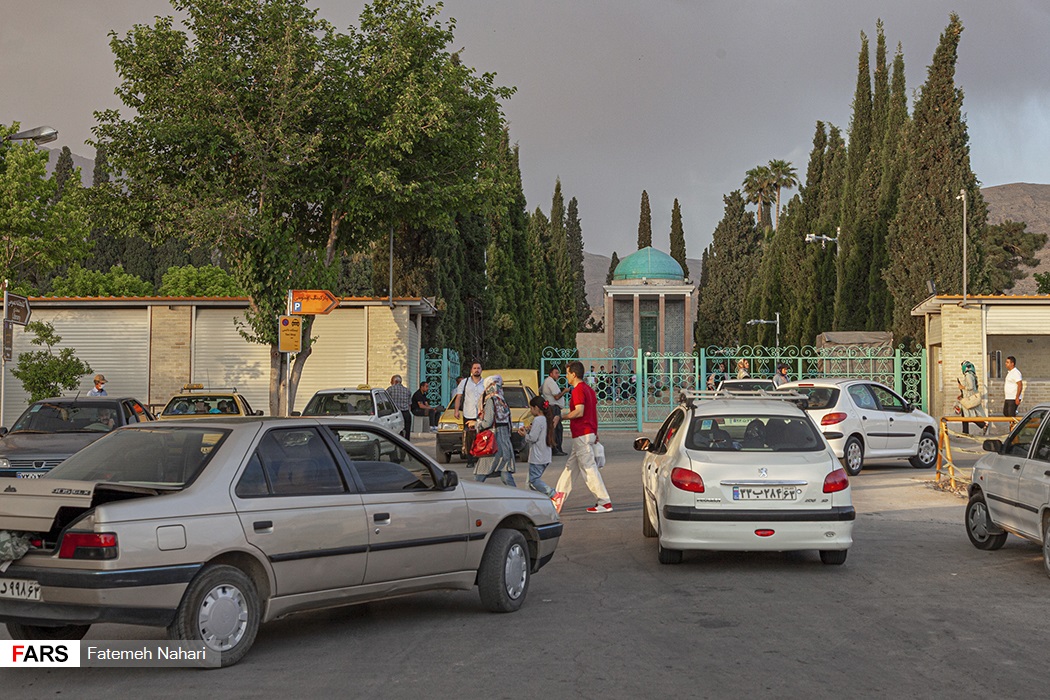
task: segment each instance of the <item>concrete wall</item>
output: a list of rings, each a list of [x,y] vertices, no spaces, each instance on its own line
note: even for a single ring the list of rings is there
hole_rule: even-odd
[[[941,309],[941,358],[940,386],[931,386],[931,392],[936,393],[937,397],[931,396],[930,406],[934,416],[945,415],[950,411],[958,394],[957,380],[962,378],[961,364],[964,360],[974,363],[980,384],[985,382],[982,378],[988,377],[987,359],[984,355],[982,333],[982,310],[978,307],[965,309],[954,305],[944,305]],[[931,385],[935,380],[938,372],[930,371]]]
[[[369,306],[366,311],[368,334],[368,382],[371,386],[384,388],[389,386],[391,375],[400,374],[404,377],[410,376],[409,365],[409,351],[411,343],[409,309],[405,307]]]
[[[194,307],[188,306],[156,306],[150,306],[150,365],[149,396],[142,399],[148,402],[161,403],[180,390],[190,377],[191,353],[191,332]]]

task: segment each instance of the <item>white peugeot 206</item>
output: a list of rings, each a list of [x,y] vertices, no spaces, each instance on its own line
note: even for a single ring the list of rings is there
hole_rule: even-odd
[[[643,535],[657,538],[660,563],[679,564],[685,550],[770,551],[817,550],[824,564],[843,564],[852,541],[852,530],[855,517],[848,476],[833,451],[812,420],[797,404],[806,397],[793,391],[732,393],[717,392],[683,392],[681,404],[672,411],[653,440],[642,436],[634,442],[635,449],[645,453],[642,468],[643,498]]]

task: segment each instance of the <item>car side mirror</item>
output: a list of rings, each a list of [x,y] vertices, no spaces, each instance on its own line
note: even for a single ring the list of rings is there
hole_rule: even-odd
[[[997,439],[986,439],[983,443],[983,449],[986,451],[1001,454],[1003,444],[1001,440]]]
[[[0,426],[0,437],[4,436],[8,433],[8,429],[5,427]]]
[[[442,490],[446,491],[455,489],[459,483],[458,473],[451,469],[442,472],[441,487]]]
[[[910,413],[916,411],[915,406],[907,402],[905,402],[904,407],[906,413]]]
[[[644,437],[639,437],[634,441],[633,446],[636,451],[651,451],[651,442],[649,438],[642,436]]]
[[[255,416],[261,416],[263,415],[263,411],[261,410],[257,410],[252,414]],[[297,415],[299,414],[294,414]]]
[[[290,412],[290,416],[295,417],[299,417],[303,414],[299,411],[294,410]],[[262,413],[259,411],[254,414],[254,415],[258,415]]]

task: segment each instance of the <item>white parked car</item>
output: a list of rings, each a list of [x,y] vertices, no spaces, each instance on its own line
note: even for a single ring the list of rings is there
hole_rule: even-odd
[[[984,441],[984,448],[994,454],[985,455],[975,464],[965,519],[967,533],[972,545],[983,550],[994,550],[1003,547],[1009,532],[1042,545],[1044,569],[1050,577],[1050,471],[1050,427],[1047,427],[1050,404],[1041,404],[1028,413],[1003,441],[992,439]]]
[[[717,390],[724,391],[732,391],[736,392],[745,391],[749,392],[761,390],[774,391],[776,387],[772,379],[752,378],[747,378],[743,379],[726,379],[719,383]]]
[[[361,385],[356,388],[344,388],[326,389],[316,392],[300,414],[304,416],[343,416],[374,423],[394,433],[403,433],[404,423],[401,413],[394,405],[386,390]]]
[[[848,477],[832,450],[809,417],[791,401],[771,396],[742,396],[722,392],[684,393],[684,403],[673,410],[653,440],[642,436],[635,441],[635,449],[645,453],[642,468],[643,502],[642,534],[657,538],[660,563],[680,563],[684,550],[774,551],[817,549],[824,564],[843,564],[850,546],[855,517]]]
[[[837,456],[842,460],[850,477],[859,474],[866,459],[907,458],[914,468],[929,468],[935,465],[938,451],[937,422],[933,417],[917,409],[888,387],[870,380],[825,378],[784,383],[780,389],[800,392],[808,397],[807,411],[818,425]]]

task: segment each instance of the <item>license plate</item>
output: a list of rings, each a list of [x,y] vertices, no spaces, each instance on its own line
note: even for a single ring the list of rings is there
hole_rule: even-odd
[[[799,492],[798,487],[745,487],[733,486],[733,500],[768,500],[791,501],[797,500]]]
[[[28,479],[36,479],[40,478],[45,474],[42,472],[18,472],[16,475],[17,478]]]
[[[41,594],[40,585],[37,581],[22,579],[8,579],[0,578],[0,598],[37,601],[41,600]]]

